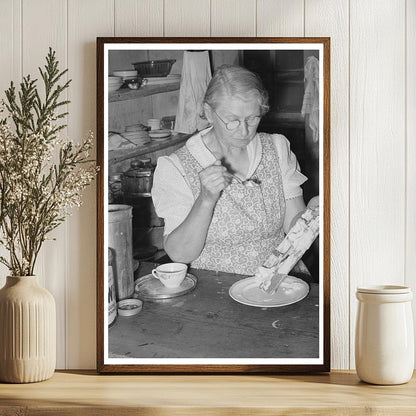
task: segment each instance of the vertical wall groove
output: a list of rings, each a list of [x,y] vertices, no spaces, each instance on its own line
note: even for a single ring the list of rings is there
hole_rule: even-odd
[[[348,0],[348,85],[350,85],[351,77],[351,0]],[[350,88],[348,88],[348,157],[348,166],[350,166],[351,142],[351,97]],[[348,265],[348,294],[352,293],[351,292],[351,278],[350,274],[351,268],[351,229],[349,225],[348,230],[348,257],[347,261]],[[352,345],[352,342],[350,338],[352,333],[351,314],[351,299],[348,295],[348,337],[349,345]],[[351,198],[349,192],[348,203],[348,224],[351,225]],[[351,369],[351,350],[352,349],[348,348],[348,369]],[[348,189],[351,190],[351,178],[350,169],[348,169]]]
[[[416,280],[415,276],[416,264],[416,218],[414,214],[416,211],[416,195],[414,191],[416,187],[416,121],[415,117],[416,111],[416,78],[415,74],[416,62],[416,0],[410,0],[405,2],[406,12],[406,34],[405,38],[406,46],[406,69],[405,73],[406,91],[406,255],[405,284],[413,289],[414,295],[416,292]],[[415,324],[415,336],[416,334],[416,296],[414,296],[412,304]]]
[[[303,35],[305,38],[306,34],[306,6],[305,4],[306,0],[303,0],[302,8],[303,16]]]
[[[69,262],[70,252],[68,242],[68,236],[65,240],[65,260],[64,281],[64,291],[65,295],[63,300],[64,304],[63,308],[65,328],[65,337],[64,342],[62,347],[64,350],[64,363],[66,369],[68,366],[68,361],[67,346],[68,342],[67,337],[68,329],[68,322],[67,315],[68,317],[67,304],[68,276]],[[67,66],[69,69],[69,49],[68,45],[69,41],[69,1],[71,0],[66,0],[66,41],[67,45],[66,50],[66,58]],[[69,236],[68,221],[65,221],[64,225],[65,227],[65,235]],[[67,72],[66,81],[70,78]],[[66,99],[69,100],[68,93],[66,94]]]
[[[212,29],[212,19],[213,11],[212,0],[210,0],[209,8],[210,12],[210,19],[209,30],[211,38],[213,36]]]
[[[408,173],[407,164],[408,140],[407,122],[408,124],[408,111],[407,104],[408,100],[407,81],[407,70],[408,72],[407,63],[408,59],[407,58],[408,53],[407,44],[407,0],[404,0],[404,44],[404,81],[403,79],[404,87],[404,142],[405,149],[404,156],[404,190],[405,194],[404,215],[404,249],[403,254],[404,272],[403,281],[406,285],[407,257],[407,218],[408,184],[407,171]]]
[[[19,72],[18,77],[19,75],[19,79],[21,79],[23,74],[23,24],[22,26],[23,18],[23,0],[19,0],[19,4],[20,22],[20,55]]]

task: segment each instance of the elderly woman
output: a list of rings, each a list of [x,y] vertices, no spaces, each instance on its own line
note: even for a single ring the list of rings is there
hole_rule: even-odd
[[[204,116],[210,123],[210,127],[192,136],[184,146],[169,156],[159,157],[155,172],[152,196],[157,214],[165,220],[164,248],[173,261],[191,263],[191,267],[250,275],[254,274],[256,270],[283,239],[285,234],[305,209],[301,185],[307,178],[300,172],[295,155],[291,152],[288,140],[283,135],[258,133],[257,128],[262,117],[268,110],[268,95],[257,75],[240,66],[222,66],[215,72],[206,92],[203,104]]]

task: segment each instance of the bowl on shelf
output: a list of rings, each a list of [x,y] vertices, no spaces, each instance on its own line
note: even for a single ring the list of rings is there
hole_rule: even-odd
[[[123,80],[121,77],[117,76],[109,76],[108,79],[108,90],[109,92],[113,92],[119,89],[123,84]]]
[[[142,77],[166,77],[170,73],[172,66],[176,61],[175,59],[167,59],[163,60],[154,60],[148,61],[136,62],[132,64],[134,67]]]

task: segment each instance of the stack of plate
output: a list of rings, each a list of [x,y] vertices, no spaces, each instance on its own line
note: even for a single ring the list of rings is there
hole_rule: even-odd
[[[113,71],[112,75],[114,76],[121,77],[123,81],[123,82],[127,80],[136,79],[138,76],[138,71],[136,70],[122,70],[118,71]]]
[[[118,76],[109,76],[108,79],[108,90],[110,93],[115,91],[119,89],[123,84],[124,82],[122,78]]]
[[[147,85],[153,85],[164,84],[175,83],[180,82],[181,76],[180,74],[173,74],[165,77],[154,77],[146,78],[147,80]]]
[[[152,140],[163,140],[168,139],[171,135],[171,130],[165,129],[159,129],[157,130],[153,130],[149,131],[148,135],[150,136]]]

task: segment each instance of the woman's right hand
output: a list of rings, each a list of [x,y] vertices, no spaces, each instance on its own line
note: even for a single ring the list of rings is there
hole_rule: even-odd
[[[232,176],[222,164],[220,160],[216,160],[214,163],[203,170],[199,173],[199,177],[201,185],[201,189],[200,198],[204,201],[214,204],[216,203],[220,196],[222,191],[231,183]]]

